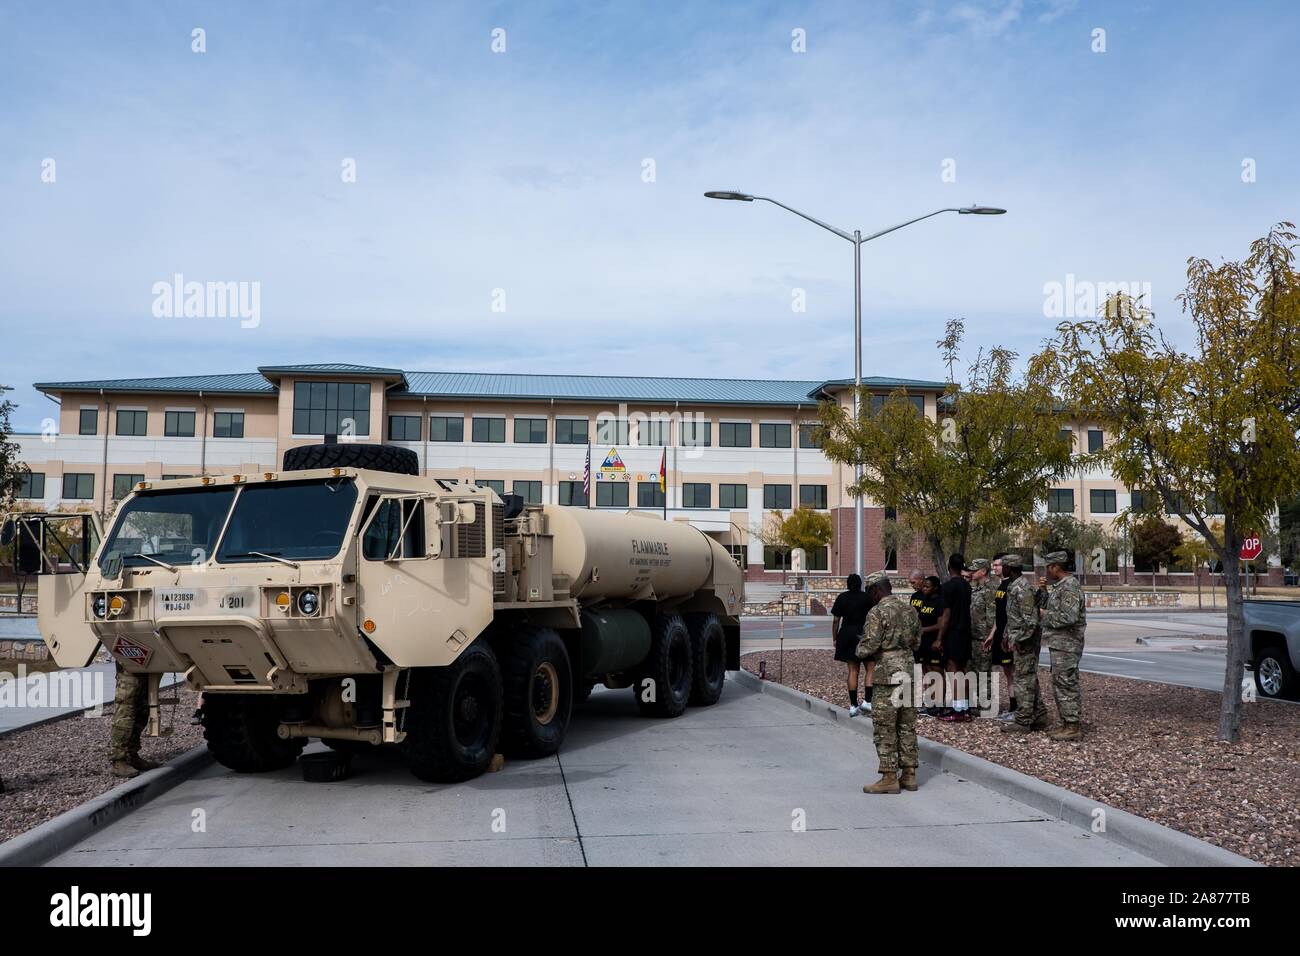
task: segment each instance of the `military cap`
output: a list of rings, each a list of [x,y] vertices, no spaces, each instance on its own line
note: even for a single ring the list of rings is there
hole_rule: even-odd
[[[1016,553],[1012,553],[1006,555],[1001,558],[1001,562],[1004,569],[1010,568],[1013,569],[1023,569],[1023,560],[1020,554]]]
[[[1055,551],[1045,555],[1045,563],[1049,565],[1055,564],[1064,568],[1068,566],[1069,562],[1069,557],[1067,552],[1063,551]]]
[[[868,588],[888,579],[888,572],[881,570],[867,575],[864,582],[864,586]]]
[[[978,558],[966,563],[965,570],[969,572],[977,572],[989,568],[990,562],[986,559]]]

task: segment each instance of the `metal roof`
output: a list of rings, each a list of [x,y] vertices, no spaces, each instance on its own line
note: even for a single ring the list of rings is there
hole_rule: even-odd
[[[246,373],[84,381],[35,383],[34,388],[41,391],[109,392],[195,392],[235,394],[275,394],[276,387],[258,372]]]
[[[690,378],[634,376],[548,375],[499,373],[437,372],[407,372],[405,389],[394,389],[394,395],[488,399],[624,400],[631,401],[678,402],[690,404],[736,404],[807,405],[816,403],[808,395],[815,382],[806,381]]]
[[[42,391],[95,392],[150,392],[273,395],[279,390],[266,374],[352,374],[399,378],[391,393],[395,396],[501,400],[618,401],[737,405],[814,405],[823,389],[852,386],[852,379],[824,381],[662,377],[453,372],[414,372],[342,363],[289,366],[266,366],[253,373],[36,383],[34,387]],[[943,391],[944,382],[867,376],[862,383],[872,389],[908,389]]]

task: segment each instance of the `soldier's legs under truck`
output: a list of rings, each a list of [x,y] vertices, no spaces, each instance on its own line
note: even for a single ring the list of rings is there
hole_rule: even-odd
[[[111,727],[109,757],[115,764],[121,762],[133,765],[138,762],[142,735],[148,715],[147,676],[125,671],[119,663],[116,674],[115,706]]]

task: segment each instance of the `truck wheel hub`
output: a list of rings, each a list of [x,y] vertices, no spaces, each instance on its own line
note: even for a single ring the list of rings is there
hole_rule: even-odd
[[[534,715],[539,724],[546,725],[552,721],[558,712],[559,697],[557,690],[559,683],[558,674],[552,662],[545,662],[538,666],[534,673],[531,690]]]
[[[1268,657],[1261,662],[1259,674],[1260,683],[1266,693],[1273,695],[1280,694],[1282,684],[1280,667],[1277,662]]]

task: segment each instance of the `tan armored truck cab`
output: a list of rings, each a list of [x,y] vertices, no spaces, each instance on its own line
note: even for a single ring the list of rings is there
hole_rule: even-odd
[[[128,670],[150,674],[151,727],[157,727],[160,675],[175,671],[204,696],[203,721],[208,746],[218,761],[237,771],[266,771],[291,764],[312,737],[341,750],[384,744],[400,746],[418,778],[439,781],[462,780],[484,772],[496,751],[533,758],[554,753],[562,744],[573,709],[597,683],[630,690],[643,714],[666,717],[719,700],[727,670],[738,668],[743,575],[724,547],[689,525],[650,516],[524,503],[481,486],[417,476],[415,454],[400,448],[344,443],[291,449],[281,472],[140,483],[119,506],[102,543],[80,579],[48,573],[39,578],[40,625],[60,666],[84,666],[102,645]]]

